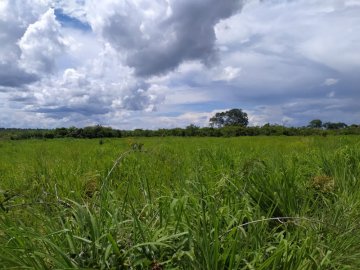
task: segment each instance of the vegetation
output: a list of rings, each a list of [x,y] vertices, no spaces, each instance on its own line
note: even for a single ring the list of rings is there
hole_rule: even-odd
[[[319,119],[312,120],[307,127],[287,127],[279,125],[267,123],[261,127],[258,126],[248,127],[248,115],[240,109],[232,109],[228,111],[216,113],[209,121],[210,127],[205,127],[201,128],[193,124],[191,124],[184,129],[180,128],[169,129],[147,130],[140,129],[130,130],[119,130],[99,125],[80,128],[73,127],[67,128],[64,127],[51,130],[41,129],[12,129],[0,128],[0,138],[9,138],[14,140],[21,139],[31,139],[35,138],[42,139],[65,138],[108,138],[137,137],[191,136],[210,137],[225,137],[248,136],[257,136],[261,135],[272,136],[278,136],[282,135],[289,136],[301,136],[320,135],[324,136],[331,135],[360,135],[360,125],[354,125],[348,126],[344,123],[340,122],[336,123],[328,122],[324,123]]]
[[[80,140],[76,139],[30,140],[22,141],[0,140],[0,268],[5,269],[300,269],[360,269],[360,228],[358,222],[360,215],[360,145],[358,136],[317,136],[311,137],[175,138],[107,139]]]
[[[81,128],[72,127],[68,128],[57,128],[52,130],[36,129],[8,129],[0,128],[0,138],[11,139],[15,140],[22,139],[33,139],[76,138],[110,138],[133,137],[157,137],[172,136],[187,137],[191,136],[202,137],[225,137],[248,136],[309,136],[316,135],[320,136],[335,135],[360,135],[360,125],[343,126],[338,123],[326,123],[326,127],[288,127],[277,125],[266,124],[261,127],[256,126],[246,127],[240,125],[236,126],[225,126],[220,128],[206,127],[201,128],[192,124],[184,128],[163,129],[153,130],[140,129],[130,130],[117,130],[110,127],[97,126],[93,126]]]
[[[248,115],[240,109],[232,109],[228,111],[216,113],[209,121],[210,127],[201,128],[193,124],[189,124],[185,129],[181,128],[150,130],[137,129],[133,130],[119,130],[99,125],[80,128],[73,127],[67,128],[64,127],[51,130],[43,129],[22,129],[0,128],[0,138],[16,140],[21,139],[34,139],[73,138],[106,138],[139,137],[190,136],[211,137],[262,136],[260,135],[273,136],[278,136],[282,135],[289,136],[301,136],[320,135],[324,136],[331,135],[360,135],[360,125],[354,125],[348,126],[344,123],[340,122],[336,123],[328,122],[324,123],[319,119],[312,120],[307,127],[287,127],[275,124],[268,123],[260,127],[258,126],[248,127]]]
[[[315,119],[311,121],[310,120],[308,127],[313,128],[322,128],[323,125],[321,120],[319,119]]]
[[[214,115],[209,121],[211,127],[216,127],[233,126],[237,126],[246,127],[248,124],[248,118],[247,113],[244,112],[240,109],[231,109],[231,110],[224,112],[219,112]]]

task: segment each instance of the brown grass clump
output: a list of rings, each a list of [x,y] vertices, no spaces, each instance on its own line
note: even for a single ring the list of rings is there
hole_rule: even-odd
[[[88,178],[83,187],[83,191],[84,195],[88,198],[92,198],[93,197],[95,193],[99,191],[99,184],[98,180],[96,176],[93,176]]]
[[[85,184],[84,191],[85,196],[89,198],[92,198],[97,191],[99,190],[97,181],[94,179],[90,179],[92,180],[88,180]]]
[[[311,180],[311,187],[320,192],[325,193],[329,193],[334,191],[335,185],[334,179],[332,177],[325,175],[316,175],[318,176],[314,176]]]
[[[153,261],[151,265],[151,270],[162,270],[163,268],[163,266],[158,263],[159,262]]]

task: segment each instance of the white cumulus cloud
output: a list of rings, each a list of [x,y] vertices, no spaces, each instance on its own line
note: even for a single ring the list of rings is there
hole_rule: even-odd
[[[34,23],[29,25],[26,31],[18,43],[21,51],[20,66],[25,69],[29,73],[33,73],[37,74],[54,72],[56,60],[64,51],[66,47],[66,42],[60,32],[60,23],[56,21],[53,9],[49,9],[46,13],[41,16],[39,20]]]

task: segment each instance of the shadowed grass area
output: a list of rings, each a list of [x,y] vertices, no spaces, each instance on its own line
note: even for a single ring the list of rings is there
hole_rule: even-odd
[[[56,140],[0,141],[0,268],[7,269],[237,269],[360,269],[360,187],[360,138],[356,136],[329,137],[252,137],[230,138],[169,138],[117,139],[85,140],[66,139]]]

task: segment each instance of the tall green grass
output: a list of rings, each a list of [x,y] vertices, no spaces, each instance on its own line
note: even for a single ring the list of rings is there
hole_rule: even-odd
[[[0,268],[7,269],[354,269],[360,268],[360,210],[359,203],[360,149],[359,136],[340,137],[290,137],[192,138],[136,138],[145,146],[137,147],[132,139],[106,139],[101,143],[97,140],[56,140],[0,141]]]

